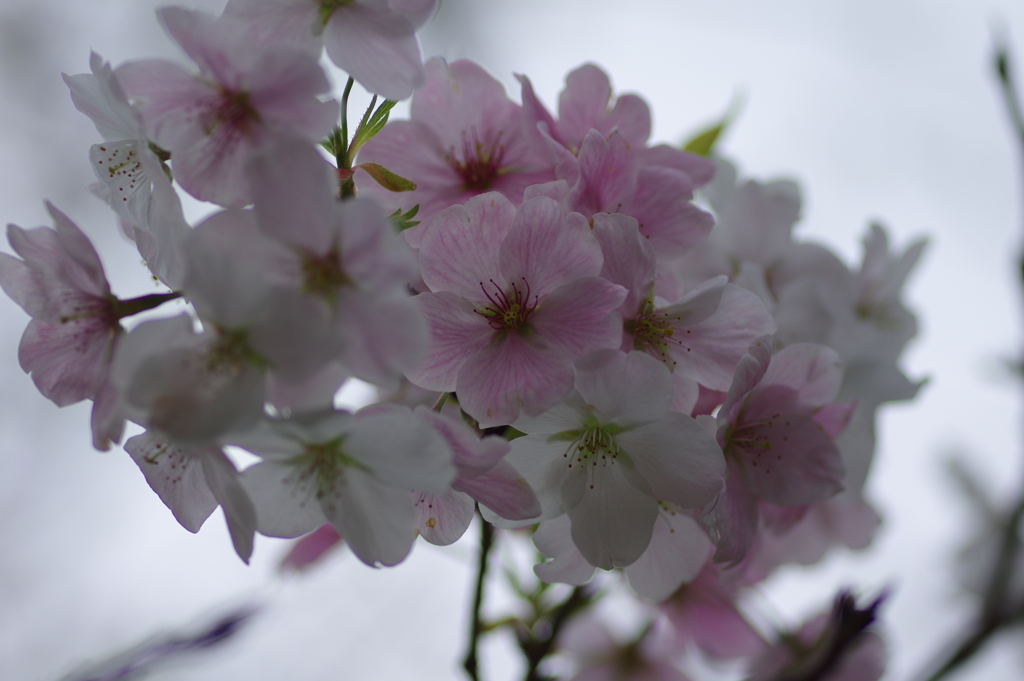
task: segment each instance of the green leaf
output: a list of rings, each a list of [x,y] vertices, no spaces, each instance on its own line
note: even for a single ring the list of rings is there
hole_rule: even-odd
[[[399,232],[414,227],[421,222],[412,219],[418,213],[419,207],[419,203],[412,208],[408,212],[402,213],[401,209],[396,209],[393,213],[388,216]],[[450,400],[454,398],[449,395]]]
[[[348,152],[350,161],[354,160],[356,154],[364,144],[378,134],[387,122],[392,108],[396,105],[398,101],[386,100],[371,114],[373,102],[364,114],[354,135]]]
[[[415,183],[390,171],[378,164],[367,162],[356,167],[365,170],[378,184],[392,192],[414,191],[417,187]]]
[[[683,146],[683,150],[692,153],[706,157],[710,157],[716,142],[726,126],[727,121],[723,121],[698,133],[687,141]]]
[[[698,132],[683,144],[682,150],[706,157],[711,157],[715,146],[722,134],[731,124],[742,105],[742,96],[736,96],[730,105],[729,109],[718,122]]]

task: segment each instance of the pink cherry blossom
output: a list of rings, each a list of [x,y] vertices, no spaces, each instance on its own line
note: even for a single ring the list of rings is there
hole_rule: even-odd
[[[567,212],[554,201],[541,197],[525,202],[518,210],[501,194],[489,193],[448,209],[429,226],[419,252],[423,280],[431,290],[415,298],[430,328],[430,342],[422,365],[407,375],[414,383],[429,389],[457,393],[461,406],[485,427],[513,422],[521,411],[533,416],[558,403],[573,388],[572,360],[600,348],[617,347],[621,341],[621,318],[614,312],[626,294],[623,288],[598,277],[602,261],[600,248],[583,216]]]
[[[244,25],[228,17],[215,17],[201,12],[168,6],[158,12],[167,31],[198,66],[200,73],[194,76],[175,64],[161,59],[130,62],[117,68],[117,75],[128,95],[137,102],[149,135],[162,147],[170,151],[177,181],[194,197],[228,206],[243,206],[254,198],[244,178],[244,165],[250,153],[276,134],[297,135],[312,142],[325,137],[337,120],[337,104],[316,99],[330,88],[327,78],[315,60],[301,51],[258,47],[249,37]]]
[[[112,294],[97,253],[86,235],[64,214],[47,204],[57,229],[43,227],[25,230],[13,225],[8,225],[8,238],[14,250],[24,261],[0,252],[0,287],[32,317],[21,339],[18,354],[21,368],[31,375],[40,392],[60,407],[86,399],[95,399],[93,418],[94,443],[98,449],[108,449],[110,441],[120,439],[124,421],[111,409],[113,394],[108,380],[112,358],[121,334],[119,301]]]
[[[744,556],[758,527],[758,499],[780,507],[796,507],[825,500],[841,491],[844,468],[834,438],[846,424],[853,405],[834,402],[842,380],[842,364],[834,350],[815,344],[795,344],[773,354],[767,335],[755,342],[737,365],[736,376],[718,415],[718,438],[728,461],[729,472],[725,490],[713,509],[715,527],[721,533],[715,561],[738,561]]]
[[[599,214],[593,217],[593,233],[600,243],[605,257],[602,276],[627,288],[628,294],[620,309],[624,319],[623,350],[644,352],[663,362],[672,373],[674,389],[673,410],[691,414],[699,395],[699,386],[719,391],[728,389],[736,365],[754,339],[775,331],[776,325],[763,303],[753,294],[727,282],[725,276],[709,280],[671,305],[656,306],[655,283],[657,265],[650,241],[641,237],[635,219],[620,215]]]
[[[361,172],[355,174],[360,194],[375,198],[390,211],[419,205],[420,226],[410,230],[413,245],[418,245],[418,233],[442,210],[488,191],[497,191],[516,204],[522,202],[524,189],[530,185],[556,179],[549,163],[526,144],[521,127],[521,108],[507,97],[502,85],[478,65],[468,60],[459,60],[449,65],[437,58],[427,61],[427,83],[412,98],[410,121],[390,121],[379,134],[365,144],[359,154],[359,161],[377,163],[417,184],[417,190],[395,194],[382,188]]]

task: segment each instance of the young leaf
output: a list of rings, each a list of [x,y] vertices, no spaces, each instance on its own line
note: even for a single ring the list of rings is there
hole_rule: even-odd
[[[399,232],[414,227],[421,222],[411,219],[418,213],[419,207],[419,203],[403,214],[400,209],[396,209],[393,213],[388,216]]]
[[[357,166],[367,172],[378,184],[392,192],[402,192],[415,190],[417,186],[413,182],[390,171],[376,163],[364,163]]]

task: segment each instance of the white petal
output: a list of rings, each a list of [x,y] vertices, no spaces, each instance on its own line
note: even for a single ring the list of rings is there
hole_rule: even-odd
[[[140,468],[150,486],[171,511],[178,522],[190,532],[196,533],[218,505],[206,481],[202,466],[190,449],[173,445],[148,432],[133,437],[125,442],[124,448]]]
[[[408,554],[416,535],[414,504],[408,490],[388,485],[351,466],[336,481],[331,491],[319,502],[325,516],[344,538],[357,556],[368,565],[373,566],[378,563],[388,566],[399,564]]]
[[[316,500],[316,478],[292,464],[264,461],[244,470],[241,481],[256,509],[257,528],[261,534],[276,537],[296,537],[312,531],[327,522]]]
[[[567,511],[572,523],[572,538],[577,547],[589,563],[603,569],[627,566],[636,561],[649,545],[659,508],[654,499],[638,490],[624,479],[620,464],[611,463],[592,467],[587,488],[579,505]]]
[[[661,509],[649,547],[637,561],[624,569],[631,585],[638,594],[655,601],[663,601],[678,589],[681,584],[691,581],[700,571],[711,555],[713,546],[707,535],[693,519],[671,504],[659,504]]]
[[[571,522],[566,514],[541,523],[532,538],[535,546],[540,553],[552,559],[534,566],[534,572],[542,581],[563,583],[579,586],[589,582],[593,577],[595,570],[594,566],[589,564],[573,543],[571,535]]]

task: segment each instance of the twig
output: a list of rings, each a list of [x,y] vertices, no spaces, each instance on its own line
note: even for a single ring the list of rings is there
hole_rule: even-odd
[[[533,631],[529,630],[519,632],[519,644],[527,660],[527,673],[524,681],[548,681],[538,673],[538,668],[543,659],[553,651],[556,640],[563,626],[570,616],[587,606],[591,600],[591,595],[585,587],[577,585],[566,600],[552,614],[549,627],[543,636],[539,638],[535,637],[536,624]]]
[[[481,609],[483,597],[483,590],[489,554],[493,543],[494,527],[481,517],[481,538],[477,577],[475,588],[468,650],[463,665],[472,681],[479,681],[478,648],[478,641],[483,629],[481,618]]]

